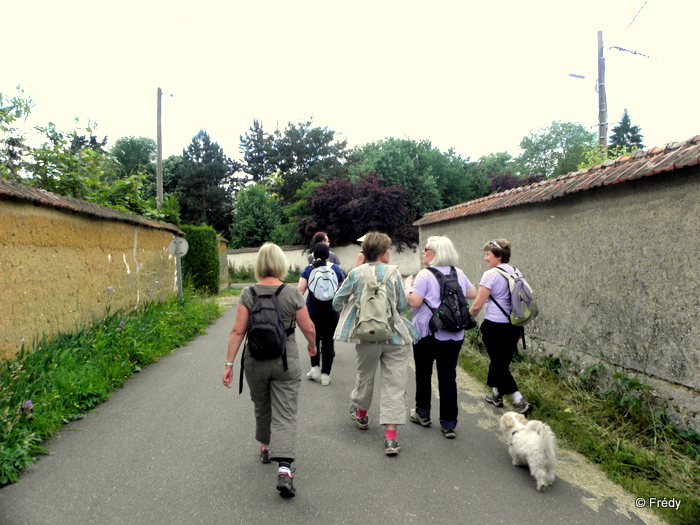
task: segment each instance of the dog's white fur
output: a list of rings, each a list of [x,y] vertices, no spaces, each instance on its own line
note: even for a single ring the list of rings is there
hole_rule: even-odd
[[[553,483],[556,473],[556,438],[550,427],[541,421],[534,420],[528,421],[524,415],[513,412],[507,412],[501,417],[500,424],[501,431],[508,437],[509,451],[514,466],[528,466],[531,474],[535,479],[537,484],[537,490],[541,491]]]

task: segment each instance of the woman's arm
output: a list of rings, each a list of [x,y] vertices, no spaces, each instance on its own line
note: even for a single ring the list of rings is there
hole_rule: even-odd
[[[233,363],[240,347],[240,345],[245,335],[249,315],[249,311],[244,305],[239,302],[237,309],[236,318],[232,329],[229,338],[226,363]],[[233,365],[225,367],[222,377],[222,382],[227,388],[231,388],[231,384],[233,380]]]
[[[296,319],[298,324],[308,343],[308,355],[312,356],[316,355],[317,351],[315,340],[316,340],[316,335],[315,326],[311,320],[306,306],[304,306],[296,312]]]
[[[491,293],[491,289],[487,288],[484,286],[480,286],[475,299],[470,309],[470,311],[474,316],[478,315]]]
[[[348,302],[353,292],[353,283],[355,278],[354,273],[357,270],[351,270],[346,278],[340,286],[333,299],[332,306],[336,311],[341,312],[346,303]]]
[[[308,285],[308,281],[306,278],[300,277],[298,282],[298,286],[297,286],[301,294],[303,295],[307,289]]]
[[[472,300],[476,298],[477,297],[477,293],[476,288],[473,284],[466,292],[465,295],[467,299]]]

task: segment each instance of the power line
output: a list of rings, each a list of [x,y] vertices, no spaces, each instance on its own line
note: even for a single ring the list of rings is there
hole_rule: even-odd
[[[642,6],[629,24],[626,29],[630,29],[629,28],[634,22],[643,9],[646,5],[648,1],[649,0],[645,0],[644,4]]]

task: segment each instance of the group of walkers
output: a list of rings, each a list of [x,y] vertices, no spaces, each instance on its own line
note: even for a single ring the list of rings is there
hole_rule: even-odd
[[[301,274],[298,285],[281,286],[288,270],[282,249],[270,242],[261,247],[255,265],[256,284],[243,290],[230,337],[222,382],[229,388],[233,382],[233,362],[258,310],[255,305],[258,296],[274,297],[287,335],[282,355],[271,359],[257,359],[251,353],[250,335],[242,356],[242,366],[254,406],[257,440],[260,444],[260,456],[263,463],[278,462],[277,489],[283,497],[295,496],[293,463],[298,395],[302,374],[293,327],[296,322],[305,338],[312,366],[306,377],[328,387],[335,353],[334,340],[355,344],[357,367],[355,385],[350,395],[350,416],[360,430],[369,429],[368,413],[373,401],[376,372],[379,367],[380,395],[379,424],[384,426],[384,448],[386,456],[396,456],[401,448],[397,436],[397,426],[405,423],[407,418],[423,427],[431,426],[432,372],[436,364],[440,404],[439,421],[443,436],[455,439],[458,420],[456,367],[465,332],[436,328],[431,321],[441,301],[442,288],[436,271],[456,279],[464,298],[473,300],[470,310],[474,316],[485,310],[480,331],[490,359],[487,383],[492,389],[484,399],[497,407],[504,407],[503,395],[511,395],[514,410],[525,415],[533,409],[521,394],[509,369],[521,334],[520,328],[512,325],[507,314],[511,307],[508,279],[499,276],[503,272],[520,275],[510,263],[511,249],[507,239],[494,239],[484,245],[484,260],[488,267],[477,289],[457,266],[459,256],[451,241],[443,236],[429,237],[422,251],[422,263],[427,268],[403,280],[397,266],[391,265],[391,238],[383,233],[369,232],[360,239],[362,250],[354,268],[345,277],[336,255],[330,251],[328,236],[322,231],[314,236],[308,265]],[[406,387],[411,351],[414,357],[416,389],[415,408],[406,411]],[[325,296],[317,282],[320,278],[333,290],[332,299]],[[378,305],[387,304],[386,312],[367,314]],[[411,322],[401,314],[410,306],[412,314]]]

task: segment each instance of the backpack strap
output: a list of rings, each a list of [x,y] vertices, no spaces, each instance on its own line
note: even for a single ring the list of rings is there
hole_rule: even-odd
[[[295,317],[293,317],[289,328],[285,329],[285,332],[288,336],[294,333],[295,327]],[[285,373],[288,369],[287,356],[286,350],[282,353],[283,367]],[[282,291],[286,286],[283,282],[277,289],[274,294],[275,297],[278,298]]]
[[[495,267],[494,270],[495,270],[506,279],[509,287],[509,294],[510,292],[510,283],[509,278],[504,274],[509,273],[501,268]],[[510,321],[510,314],[506,313],[505,309],[503,308],[493,296],[491,296],[491,299],[496,305]],[[520,337],[523,343],[523,350],[526,351],[526,346],[524,326],[520,326]],[[517,268],[513,267],[516,272],[517,272]]]
[[[440,289],[439,292],[440,297],[439,301],[443,300],[442,299],[443,290],[445,285],[446,277],[441,271],[433,267],[428,266],[426,269],[430,271],[434,276],[438,283]],[[424,302],[429,309],[434,313],[438,309],[430,306],[424,298]],[[454,267],[451,267],[450,276],[454,270]]]

